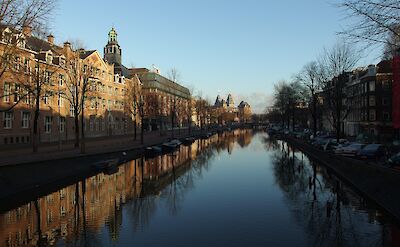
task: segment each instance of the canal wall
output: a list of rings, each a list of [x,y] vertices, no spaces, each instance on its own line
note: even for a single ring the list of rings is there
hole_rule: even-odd
[[[346,182],[351,185],[364,196],[373,201],[394,217],[400,222],[400,198],[398,195],[400,187],[400,172],[390,168],[363,161],[336,155],[319,150],[309,144],[293,138],[288,137],[283,139],[290,145],[300,150],[313,160],[326,166]]]

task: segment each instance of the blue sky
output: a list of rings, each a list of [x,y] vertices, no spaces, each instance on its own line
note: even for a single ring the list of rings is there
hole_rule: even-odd
[[[228,93],[233,94],[238,104],[240,100],[247,100],[253,107],[256,112],[261,112],[270,101],[274,83],[282,79],[290,79],[292,75],[300,70],[304,64],[315,59],[324,47],[330,47],[337,39],[336,33],[344,24],[343,13],[330,2],[315,0],[285,0],[277,1],[255,0],[162,0],[128,1],[60,0],[52,26],[52,31],[56,37],[56,42],[62,43],[66,40],[82,40],[87,49],[98,49],[102,55],[103,48],[107,41],[107,34],[113,25],[118,33],[118,39],[123,51],[123,62],[126,66],[145,67],[150,68],[153,63],[165,74],[172,67],[177,68],[181,75],[182,84],[194,87],[196,95],[199,93],[213,101],[218,93],[225,98]],[[376,62],[367,57],[361,61],[367,63]]]

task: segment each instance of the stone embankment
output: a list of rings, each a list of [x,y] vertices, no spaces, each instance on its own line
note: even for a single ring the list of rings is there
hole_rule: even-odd
[[[398,220],[400,222],[400,198],[397,196],[400,188],[400,171],[370,162],[363,161],[355,159],[340,156],[319,150],[307,143],[290,137],[288,137],[283,139],[294,147],[300,150],[310,157],[313,160],[327,167],[339,176],[342,180],[351,185],[364,196],[373,201]]]

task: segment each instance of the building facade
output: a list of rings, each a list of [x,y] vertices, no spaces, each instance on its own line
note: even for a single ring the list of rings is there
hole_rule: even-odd
[[[149,131],[164,130],[175,128],[187,127],[188,124],[191,124],[192,115],[191,96],[189,89],[174,82],[159,74],[158,71],[152,71],[142,68],[130,68],[131,74],[137,74],[142,84],[142,93],[145,103],[144,105],[145,109],[145,117],[143,121],[144,129]]]
[[[77,139],[77,129],[79,138],[84,133],[85,137],[101,137],[133,133],[133,123],[138,120],[137,107],[132,101],[133,97],[138,99],[141,91],[141,83],[136,74],[126,78],[121,69],[121,52],[116,37],[112,30],[109,34],[109,41],[105,49],[105,59],[95,50],[74,49],[68,41],[61,46],[55,45],[54,38],[51,34],[45,40],[33,36],[30,28],[26,27],[22,30],[15,30],[2,26],[0,30],[0,49],[1,57],[8,57],[8,64],[2,63],[0,78],[0,121],[0,144],[13,145],[25,145],[32,144],[33,137],[39,142],[58,142]],[[75,114],[84,120],[76,122]],[[37,132],[33,133],[36,125]]]

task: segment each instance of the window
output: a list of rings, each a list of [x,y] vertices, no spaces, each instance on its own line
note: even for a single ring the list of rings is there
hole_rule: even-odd
[[[45,129],[45,133],[50,133],[51,131],[52,121],[52,117],[50,116],[46,116],[45,119],[45,127],[44,125]]]
[[[90,102],[91,109],[95,109],[96,105],[96,98],[92,98],[91,97]]]
[[[94,127],[94,118],[95,117],[91,116],[89,122],[89,130],[92,131],[93,131]]]
[[[4,112],[4,129],[11,129],[13,124],[13,112]]]
[[[30,62],[28,58],[25,58],[24,65],[24,69],[25,73],[29,73],[30,71]]]
[[[386,121],[390,121],[390,114],[387,112],[383,112],[383,120]]]
[[[385,97],[383,98],[382,99],[382,105],[385,106],[389,105],[389,99]]]
[[[75,110],[73,104],[70,104],[70,116],[73,117],[75,116]]]
[[[45,72],[45,76],[44,80],[45,84],[50,84],[50,82],[51,72],[47,71]]]
[[[22,112],[22,128],[29,128],[30,118],[30,112]]]
[[[7,83],[5,83],[4,86],[4,98],[3,96],[4,102],[10,102],[11,86],[11,84]]]
[[[59,86],[63,86],[65,78],[63,74],[59,74]]]
[[[369,113],[369,120],[371,121],[375,121],[376,119],[376,114],[375,110],[370,110]]]
[[[23,99],[25,100],[23,100],[25,104],[30,104],[30,100],[31,96],[29,92],[25,89],[24,91],[23,89],[23,94],[25,98]]]
[[[59,132],[62,133],[65,131],[66,120],[65,117],[59,117]]]
[[[58,102],[57,100],[58,106],[62,107],[64,104],[63,105],[64,100],[60,92],[58,95]]]
[[[375,96],[369,96],[369,106],[375,106],[376,104],[375,100]]]
[[[369,84],[369,91],[371,92],[375,91],[375,81],[370,81]]]
[[[14,84],[13,91],[13,102],[16,103],[18,102],[20,97],[19,96],[20,86],[18,84]]]
[[[49,102],[49,97],[47,93],[45,93],[43,97],[43,101],[45,105],[46,103],[46,106]]]
[[[390,88],[390,85],[391,81],[389,80],[386,80],[382,81],[382,88],[386,90]]]
[[[19,57],[15,57],[14,69],[17,71],[19,71],[21,66],[20,67],[21,63],[21,58]]]

